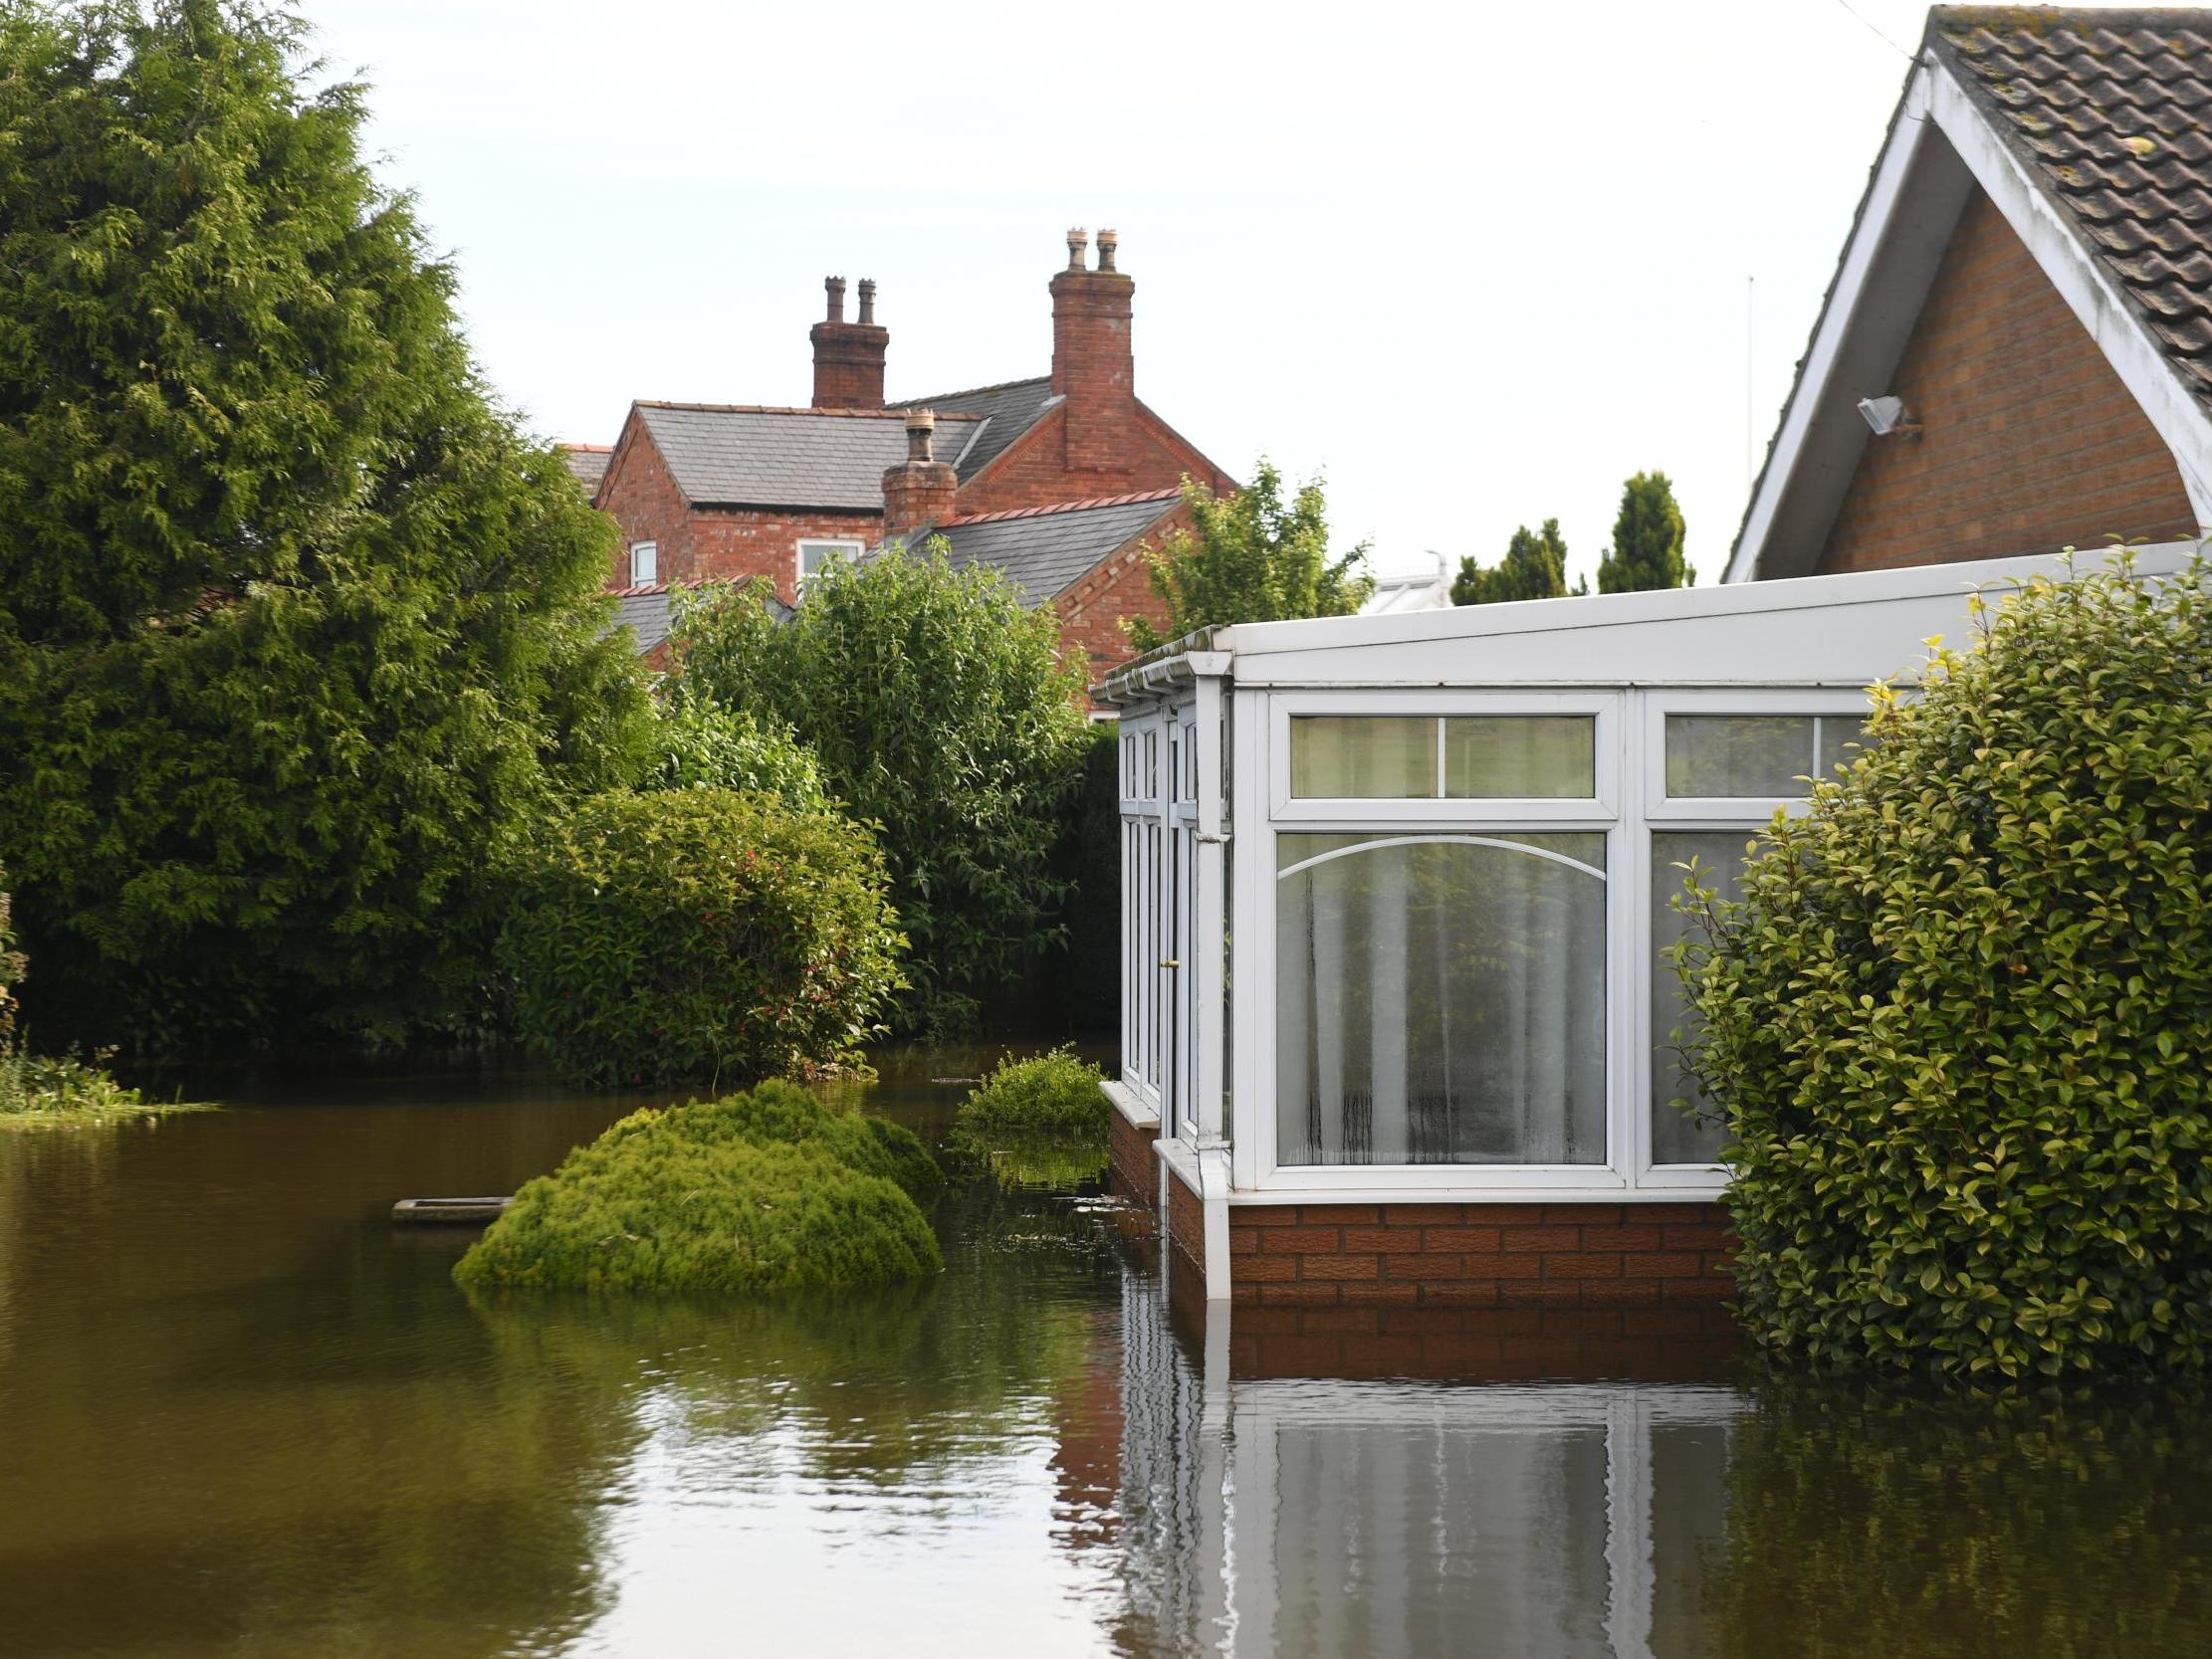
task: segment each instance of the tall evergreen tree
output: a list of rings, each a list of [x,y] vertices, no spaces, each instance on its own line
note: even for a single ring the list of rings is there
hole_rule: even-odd
[[[1504,558],[1495,566],[1482,566],[1472,556],[1463,557],[1450,589],[1453,605],[1471,605],[1571,595],[1565,579],[1566,546],[1556,518],[1549,518],[1534,533],[1524,525],[1515,529]],[[1587,592],[1587,584],[1579,582],[1572,593]]]
[[[1626,482],[1610,549],[1600,562],[1599,592],[1607,593],[1682,587],[1694,584],[1695,572],[1684,560],[1684,521],[1664,473],[1639,473]]]
[[[599,587],[614,530],[582,502],[552,451],[526,441],[481,385],[456,326],[452,271],[429,255],[409,200],[378,187],[360,153],[361,90],[303,85],[301,25],[281,14],[218,0],[0,9],[0,852],[16,884],[17,920],[41,961],[31,1017],[42,1038],[82,1030],[148,1045],[269,1030],[396,1034],[453,1013],[482,972],[491,855],[552,793],[625,778],[640,759],[647,706],[625,636],[604,639]]]
[[[1305,481],[1286,503],[1280,473],[1262,458],[1250,486],[1221,499],[1187,481],[1184,494],[1196,530],[1173,532],[1151,558],[1150,584],[1170,613],[1164,633],[1140,617],[1125,620],[1124,630],[1138,650],[1148,650],[1205,626],[1354,614],[1373,591],[1366,542],[1332,556],[1322,485],[1318,479]]]

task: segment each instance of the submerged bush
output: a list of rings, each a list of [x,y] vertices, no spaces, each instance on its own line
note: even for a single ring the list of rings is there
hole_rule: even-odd
[[[572,1153],[552,1174],[531,1181],[454,1270],[461,1284],[778,1294],[792,1291],[887,1284],[934,1274],[943,1268],[939,1246],[915,1195],[934,1196],[938,1172],[916,1139],[894,1126],[830,1111],[793,1086],[772,1082],[750,1095],[629,1116]]]
[[[2174,580],[2140,584],[2121,571],[2032,583],[1993,612],[1976,605],[1981,635],[1966,651],[1934,650],[1916,698],[1877,692],[1870,750],[1837,780],[1817,783],[1808,816],[1778,821],[1743,874],[1740,903],[1699,896],[1700,931],[1680,950],[1686,985],[1703,1028],[1690,1054],[1704,1092],[1726,1110],[1741,1313],[1772,1348],[1814,1359],[1990,1380],[2127,1367],[2199,1369],[2212,1354],[2212,604],[2201,559]]]
[[[500,941],[501,962],[515,982],[517,1022],[525,1039],[579,1080],[597,1083],[817,1074],[853,1065],[897,986],[900,938],[888,901],[882,859],[864,830],[836,816],[796,813],[772,798],[703,787],[645,793],[615,792],[587,797],[542,829],[511,866],[512,909]]]
[[[961,1128],[972,1133],[996,1131],[1106,1134],[1111,1110],[1100,1088],[1104,1075],[1097,1065],[1079,1060],[1068,1045],[1042,1055],[1002,1061],[970,1095],[958,1111]]]

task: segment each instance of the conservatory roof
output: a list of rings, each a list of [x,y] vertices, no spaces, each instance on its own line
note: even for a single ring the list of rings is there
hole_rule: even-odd
[[[1106,680],[1099,695],[1121,705],[1168,698],[1196,675],[1227,674],[1239,687],[1550,689],[1661,685],[1711,687],[1864,687],[1879,679],[1910,675],[1932,634],[1959,641],[1971,625],[1970,598],[1979,590],[1994,598],[2034,575],[2062,575],[2068,567],[2058,556],[2034,556],[1646,592],[1536,600],[1406,613],[1247,624],[1208,629],[1129,662]],[[2193,544],[2171,543],[2136,549],[2136,567],[2148,575],[2180,568]],[[2109,553],[2081,554],[2075,569],[2102,564]]]

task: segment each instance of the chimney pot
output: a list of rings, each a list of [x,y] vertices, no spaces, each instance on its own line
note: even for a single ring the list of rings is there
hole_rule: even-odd
[[[1118,233],[1112,229],[1101,229],[1097,235],[1098,260],[1097,271],[1109,273],[1116,271],[1115,259],[1118,246]]]
[[[1069,255],[1068,271],[1082,271],[1086,269],[1086,250],[1089,238],[1087,229],[1078,227],[1069,229],[1067,233],[1067,244]]]
[[[876,285],[874,279],[861,279],[858,285],[858,322],[862,325],[873,325]]]
[[[905,420],[909,462],[933,462],[934,426],[934,411],[923,409],[910,411]]]
[[[826,321],[841,322],[843,318],[845,288],[845,280],[839,276],[825,277],[825,288],[827,295]]]

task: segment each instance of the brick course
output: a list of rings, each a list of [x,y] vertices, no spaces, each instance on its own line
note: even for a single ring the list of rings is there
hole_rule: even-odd
[[[1821,574],[2104,545],[2107,532],[2157,541],[2195,536],[2198,528],[2175,463],[2136,402],[1994,204],[1977,188],[1968,199],[1890,384],[1864,390],[1898,394],[1922,432],[1869,439],[1816,567]]]

